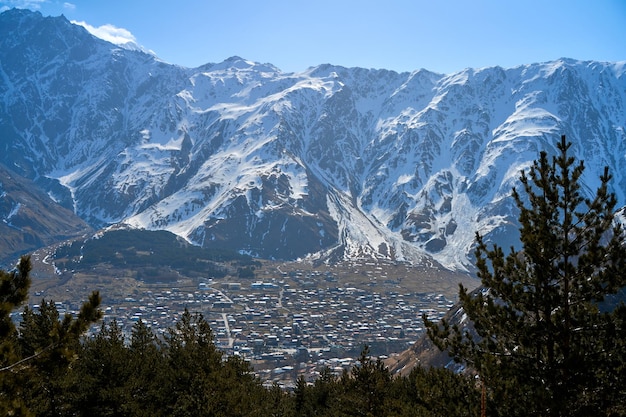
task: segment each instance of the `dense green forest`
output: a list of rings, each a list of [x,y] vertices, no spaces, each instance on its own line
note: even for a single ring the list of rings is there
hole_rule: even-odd
[[[326,369],[313,381],[298,380],[294,391],[286,391],[275,385],[268,387],[255,377],[248,363],[237,356],[226,356],[216,348],[211,328],[202,315],[185,312],[177,324],[159,338],[143,321],[136,322],[129,340],[125,340],[116,322],[102,323],[98,332],[86,338],[85,331],[101,319],[100,294],[93,292],[76,317],[59,315],[53,302],[43,300],[37,312],[25,307],[18,322],[11,315],[27,298],[30,281],[30,259],[24,256],[13,271],[0,271],[0,415],[21,416],[487,416],[626,416],[626,304],[612,297],[626,287],[626,249],[623,229],[614,219],[616,199],[607,189],[611,177],[606,169],[593,199],[582,198],[579,181],[585,166],[567,155],[570,146],[563,137],[557,147],[561,153],[549,160],[545,152],[520,179],[523,195],[514,188],[513,197],[518,206],[522,249],[511,249],[507,255],[496,245],[489,245],[477,234],[476,265],[483,287],[471,293],[461,286],[460,303],[467,321],[433,323],[424,317],[430,339],[463,365],[464,372],[417,367],[405,376],[395,376],[364,347],[356,365],[339,376]],[[150,250],[143,247],[123,259],[132,259]]]

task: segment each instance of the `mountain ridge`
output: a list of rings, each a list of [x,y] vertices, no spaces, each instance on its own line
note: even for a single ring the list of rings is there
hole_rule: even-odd
[[[298,73],[284,73],[270,64],[260,64],[237,57],[191,69],[164,63],[152,55],[124,49],[98,39],[62,18],[44,18],[37,14],[8,11],[0,17],[0,71],[0,91],[5,99],[0,109],[0,145],[4,150],[1,162],[29,178],[96,228],[118,223],[154,230],[166,229],[198,245],[222,247],[272,259],[338,259],[365,256],[413,262],[435,262],[452,269],[470,269],[475,230],[506,246],[515,243],[516,213],[509,194],[520,173],[544,149],[550,153],[562,133],[573,143],[576,154],[588,164],[585,181],[592,190],[605,164],[614,175],[613,189],[622,205],[626,203],[625,150],[626,62],[605,63],[567,59],[510,68],[490,67],[443,75],[421,69],[410,73],[323,65]],[[31,33],[48,34],[44,39]]]

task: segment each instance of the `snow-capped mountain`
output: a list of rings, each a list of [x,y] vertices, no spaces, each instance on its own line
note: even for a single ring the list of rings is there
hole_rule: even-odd
[[[62,17],[43,17],[38,13],[12,9],[0,15],[0,128],[1,162],[38,185],[95,227],[121,223],[140,228],[169,230],[199,245],[233,248],[259,256],[273,258],[374,256],[409,261],[433,259],[449,268],[467,268],[476,230],[507,246],[516,241],[515,210],[509,194],[523,169],[536,159],[540,150],[553,151],[562,133],[573,143],[574,152],[586,162],[585,182],[593,190],[605,164],[612,168],[614,190],[621,204],[626,203],[626,63],[583,62],[569,59],[510,68],[468,69],[449,76],[420,70],[409,73],[321,65],[300,73],[285,73],[274,67],[236,57],[192,69],[168,64],[147,53],[124,49],[101,40]]]

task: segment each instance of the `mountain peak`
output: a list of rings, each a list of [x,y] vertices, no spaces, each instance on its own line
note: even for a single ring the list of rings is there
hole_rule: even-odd
[[[280,70],[271,64],[262,64],[236,56],[231,56],[222,62],[216,64],[212,64],[207,68],[211,71],[244,71],[263,72],[280,73]]]
[[[56,16],[44,16],[38,11],[33,11],[26,9],[12,8],[0,13],[0,26],[4,29],[14,29],[18,28],[29,31],[41,25],[54,25],[60,30],[69,30],[71,25],[71,24],[64,15]]]
[[[10,53],[2,63],[4,68],[23,64],[19,61],[25,61],[29,64],[33,64],[33,59],[43,64],[45,59],[52,60],[58,55],[76,47],[86,48],[91,42],[90,36],[83,28],[72,24],[63,16],[55,17],[43,17],[40,12],[18,9],[11,9],[0,14],[0,48]],[[29,59],[25,58],[30,52],[37,55]]]
[[[389,260],[437,264],[450,268],[470,268],[475,231],[504,246],[516,245],[516,208],[509,196],[521,170],[565,133],[588,168],[584,179],[590,190],[605,165],[610,167],[615,179],[612,186],[621,204],[626,203],[626,137],[624,64],[562,60],[507,69],[498,67],[475,69],[444,75],[422,70],[409,73],[322,65],[301,73],[283,74],[276,67],[236,57],[190,70],[112,46],[70,23],[52,25],[28,24],[25,19],[42,19],[37,13],[16,11],[0,16],[0,89],[5,105],[0,107],[0,162],[31,179],[46,192],[55,195],[94,227],[123,223],[146,229],[165,229],[201,246],[227,248],[273,259],[379,258]]]
[[[3,22],[3,24],[5,20],[21,20],[25,18],[32,18],[34,19],[39,18],[43,18],[41,13],[38,11],[33,11],[26,9],[15,8],[11,8],[4,11],[0,13],[0,18]]]

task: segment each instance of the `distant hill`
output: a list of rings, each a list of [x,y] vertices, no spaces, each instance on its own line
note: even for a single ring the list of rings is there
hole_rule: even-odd
[[[8,170],[5,166],[0,166],[0,262],[10,267],[14,265],[20,255],[57,242],[86,234],[92,232],[90,226],[68,209],[58,204],[53,200],[31,181],[21,177],[13,171]]]
[[[175,281],[179,276],[210,278],[220,278],[232,272],[226,268],[226,263],[241,267],[255,266],[255,262],[251,257],[229,250],[207,249],[192,245],[170,232],[164,231],[129,230],[117,229],[98,233],[85,239],[79,239],[71,241],[54,249],[50,260],[61,271],[70,270],[74,273],[88,271],[96,266],[107,265],[114,270],[122,270],[137,271],[139,280],[151,282]]]

